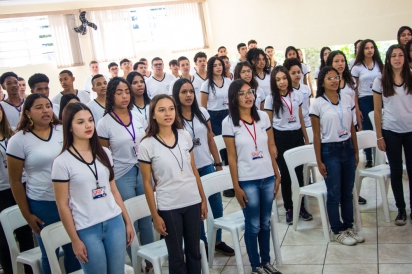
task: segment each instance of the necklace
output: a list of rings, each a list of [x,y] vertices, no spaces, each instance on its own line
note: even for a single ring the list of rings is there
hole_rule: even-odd
[[[180,165],[180,161],[179,163],[178,159],[171,149],[168,147],[166,143],[163,139],[158,133],[157,135],[161,140],[168,148],[169,150],[172,154],[176,160],[181,171],[181,174],[183,174],[183,159],[179,144],[180,143],[177,143],[180,154],[181,160],[182,163]]]

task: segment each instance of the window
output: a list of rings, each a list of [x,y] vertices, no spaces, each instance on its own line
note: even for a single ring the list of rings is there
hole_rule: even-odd
[[[36,16],[34,17],[15,18],[5,19],[0,19],[0,67],[4,68],[46,63],[54,61],[54,47],[48,17],[46,16]]]

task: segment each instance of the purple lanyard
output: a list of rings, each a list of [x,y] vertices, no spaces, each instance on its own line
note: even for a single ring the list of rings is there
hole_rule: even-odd
[[[130,111],[129,112],[130,121],[132,128],[133,132],[132,134],[129,130],[119,117],[114,111],[113,109],[112,111],[113,113],[120,123],[127,131],[132,138],[132,139],[135,144],[136,134],[134,128],[132,117],[132,115]]]

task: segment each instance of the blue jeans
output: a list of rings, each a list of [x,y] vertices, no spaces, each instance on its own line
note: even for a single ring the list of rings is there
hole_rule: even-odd
[[[222,122],[225,117],[229,114],[228,110],[213,111],[209,110],[210,120],[213,133],[217,136],[222,134]]]
[[[270,262],[270,223],[272,206],[274,198],[275,178],[276,177],[272,176],[267,178],[257,180],[245,181],[239,181],[239,185],[246,195],[248,200],[246,204],[246,208],[243,209],[243,213],[245,217],[245,226],[244,239],[247,251],[252,268],[260,267],[265,264]],[[259,244],[260,256],[259,260],[258,246]]]
[[[219,192],[209,196],[208,200],[213,214],[213,216],[215,219],[223,216],[223,209],[221,193]],[[200,177],[211,173],[215,172],[215,169],[213,164],[197,169]],[[204,241],[205,245],[207,245],[208,244],[205,232],[204,223],[202,220],[201,225],[201,230],[200,239]],[[218,243],[222,241],[222,230],[218,228],[216,236],[216,242]]]
[[[369,118],[369,112],[374,111],[373,96],[366,96],[358,99],[359,104],[359,108],[363,116],[362,126],[362,130],[373,130],[372,124]],[[372,150],[373,149],[369,148],[364,150],[366,155],[366,160],[368,161],[372,161]]]
[[[55,201],[39,201],[28,198],[27,199],[29,207],[31,213],[35,215],[44,222],[44,225],[39,225],[41,229],[49,225],[60,221],[60,217],[58,211],[57,206]],[[70,243],[62,246],[64,252],[64,266],[67,273],[75,272],[81,268],[81,267],[73,252],[72,244]],[[51,274],[51,270],[47,256],[41,237],[36,235],[36,238],[40,247],[42,254],[42,268],[44,274]],[[58,256],[58,250],[56,250],[56,256]]]
[[[125,225],[121,214],[115,217],[87,228],[76,231],[79,237],[86,247],[88,262],[86,263],[80,263],[85,274],[101,273],[102,274],[113,274],[124,273],[125,261],[126,234]]]
[[[140,195],[144,195],[143,179],[140,170],[140,166],[141,165],[137,164],[124,175],[116,180],[116,185],[118,189],[124,202],[129,199]],[[154,238],[152,220],[151,216],[143,218],[134,223],[136,234],[139,233],[139,238],[141,245],[148,244],[154,242]],[[131,248],[129,246],[126,251],[131,259]]]
[[[353,195],[352,193],[354,185],[356,165],[355,164],[355,152],[351,140],[351,139],[345,141],[332,143],[325,143],[321,144],[321,151],[322,161],[326,167],[327,175],[325,181],[327,188],[327,211],[332,231],[336,234],[349,228],[353,227],[354,218],[353,213]],[[341,208],[341,215],[343,223],[340,221],[339,204]]]

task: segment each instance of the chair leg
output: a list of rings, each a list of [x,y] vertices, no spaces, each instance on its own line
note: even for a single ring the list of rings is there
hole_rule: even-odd
[[[321,197],[317,197],[318,199],[318,201],[320,212],[322,224],[322,226],[324,233],[325,240],[328,242],[330,242],[329,224],[327,213],[325,205],[325,200],[323,196],[323,194]]]
[[[280,268],[281,267],[283,266],[282,256],[281,255],[280,242],[278,234],[277,226],[276,221],[276,217],[272,212],[271,221],[271,233],[273,245],[274,253],[275,254],[276,266]]]
[[[34,274],[42,274],[43,272],[41,266],[41,261],[38,261],[34,264],[36,265],[31,265],[33,273]],[[24,273],[23,271],[22,273]]]
[[[312,183],[313,183],[317,182],[316,171],[315,167],[311,167],[310,171],[311,169],[312,179]]]
[[[359,197],[360,193],[362,182],[364,178],[363,176],[356,176],[355,179],[355,183],[356,191]],[[358,173],[357,171],[356,173]]]
[[[152,262],[154,274],[162,274],[162,267],[161,269],[162,265],[160,264],[160,260],[156,260],[152,261]]]
[[[134,259],[131,259],[132,263],[132,264],[134,271],[135,274],[139,274],[141,273],[142,265],[142,258],[138,256],[134,256]]]
[[[213,266],[214,254],[215,250],[214,249],[216,242],[216,236],[218,228],[214,227],[209,227],[208,225],[207,237],[208,235],[208,247],[209,245],[208,251],[209,267],[212,268]]]
[[[209,267],[208,265],[206,253],[204,241],[200,240],[200,247],[201,259],[201,263],[202,273],[205,274],[209,274]]]
[[[305,186],[309,184],[309,179],[310,173],[308,164],[304,164],[303,167],[303,176],[304,181],[303,181]]]
[[[353,203],[354,217],[356,230],[359,232],[362,228],[361,223],[360,209],[359,208],[358,199],[359,195],[355,186],[353,189]]]
[[[297,228],[298,218],[299,220],[299,215],[301,204],[302,196],[304,195],[296,194],[292,194],[293,198],[293,228],[295,232]]]
[[[275,219],[278,223],[280,222],[279,213],[277,205],[276,197],[273,201],[272,210],[273,214],[275,215]]]
[[[232,229],[230,231],[232,238],[235,253],[235,257],[238,271],[239,274],[244,274],[244,271],[242,258],[242,254],[239,241],[239,234],[237,229]]]
[[[391,222],[390,215],[388,200],[387,196],[386,185],[387,185],[384,178],[383,179],[382,177],[378,179],[379,184],[381,193],[383,210],[384,212],[385,222],[389,223]]]

